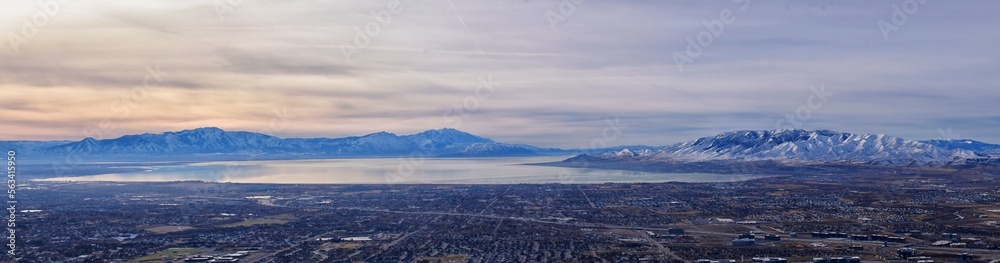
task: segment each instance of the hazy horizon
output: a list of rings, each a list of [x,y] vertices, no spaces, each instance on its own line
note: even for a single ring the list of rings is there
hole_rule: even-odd
[[[376,131],[362,134],[358,134],[339,136],[324,136],[304,137],[282,136],[274,136],[282,139],[303,138],[327,138],[332,139],[350,137],[359,137],[382,132],[386,132],[401,136],[412,135],[426,131],[448,129],[453,129],[455,128],[442,127],[444,128],[438,128],[423,130],[419,132],[409,133],[399,133],[391,131]],[[145,134],[161,134],[169,132],[180,132],[190,130],[209,128],[217,128],[229,132],[252,132],[254,131],[234,130],[224,129],[219,127],[209,126],[204,127],[199,127],[180,130],[164,131],[154,131],[131,134],[126,134],[122,136]],[[635,144],[605,144],[609,147],[636,145],[652,146],[654,147],[665,146],[697,139],[704,137],[710,137],[718,134],[705,134],[705,135],[665,144],[645,144],[641,143]],[[596,147],[593,145],[587,145],[576,147],[562,147],[550,146],[542,144],[530,144],[533,146],[548,148],[577,149],[590,148]],[[495,140],[502,143],[529,144],[525,143],[508,141],[499,141],[490,136],[473,133],[459,129],[455,130],[468,133],[473,135]],[[980,140],[973,138],[955,138],[947,140],[970,140],[993,144],[992,142]],[[87,137],[85,138],[59,139],[45,141],[77,141],[94,137]],[[942,138],[926,139],[921,139],[903,138],[902,139],[919,141],[940,139]],[[838,132],[843,132],[859,134],[869,134],[871,133],[844,131],[835,131]],[[121,136],[116,136],[108,138],[93,138],[96,139],[115,139]],[[5,140],[8,141],[26,141],[24,140]],[[744,130],[733,130],[726,132],[740,131]],[[897,137],[892,134],[884,134],[887,135]],[[819,130],[830,130],[828,129],[816,129]],[[809,131],[816,131],[812,130],[805,129]],[[585,144],[581,141],[581,145]]]

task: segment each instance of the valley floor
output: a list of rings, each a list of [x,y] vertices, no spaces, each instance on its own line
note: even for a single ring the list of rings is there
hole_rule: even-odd
[[[693,262],[699,259],[748,259],[755,257],[781,257],[793,262],[809,262],[822,257],[859,257],[865,261],[899,261],[901,248],[916,248],[915,257],[926,257],[943,262],[957,262],[962,252],[978,263],[1000,259],[1000,175],[984,171],[930,171],[906,175],[793,175],[727,183],[535,184],[495,185],[311,185],[227,184],[192,182],[155,183],[65,182],[30,182],[20,186],[17,217],[18,258],[43,262],[180,262],[197,254],[219,256],[245,251],[238,262]],[[733,244],[739,236],[755,238],[753,244]]]

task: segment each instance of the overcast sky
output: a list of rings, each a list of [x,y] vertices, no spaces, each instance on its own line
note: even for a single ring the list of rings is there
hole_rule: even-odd
[[[1000,144],[1000,56],[999,3],[992,1],[831,1],[711,1],[551,1],[529,0],[469,1],[430,0],[298,1],[145,1],[44,0],[7,2],[0,10],[0,140],[110,138],[133,133],[173,131],[207,126],[267,133],[283,137],[335,137],[387,131],[403,135],[447,126],[506,142],[570,148],[586,147],[616,120],[621,136],[607,136],[609,144],[663,145],[732,130],[789,128],[828,129],[861,133],[884,133],[910,139],[971,138]]]

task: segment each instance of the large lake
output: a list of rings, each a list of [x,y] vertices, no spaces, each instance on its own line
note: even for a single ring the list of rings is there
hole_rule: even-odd
[[[196,180],[212,182],[297,184],[508,184],[531,183],[595,183],[618,182],[730,182],[763,177],[759,175],[705,174],[699,173],[654,173],[630,171],[568,168],[527,165],[521,164],[552,162],[568,158],[564,156],[547,156],[542,157],[492,158],[470,158],[466,159],[444,158],[411,159],[389,158],[253,161],[213,162],[144,167],[146,171],[44,179],[44,181],[107,181],[130,182],[156,182]]]

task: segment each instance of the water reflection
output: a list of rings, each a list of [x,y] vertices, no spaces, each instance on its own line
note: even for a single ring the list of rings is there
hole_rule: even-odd
[[[454,159],[438,159],[412,160],[392,158],[302,160],[214,162],[177,165],[154,166],[148,171],[46,179],[46,181],[97,181],[152,182],[197,180],[215,182],[301,184],[506,184],[529,183],[594,183],[617,182],[721,182],[738,181],[762,177],[758,175],[733,175],[690,173],[653,173],[630,171],[567,168],[521,165],[525,163],[537,163],[558,161],[567,157],[541,157]]]

